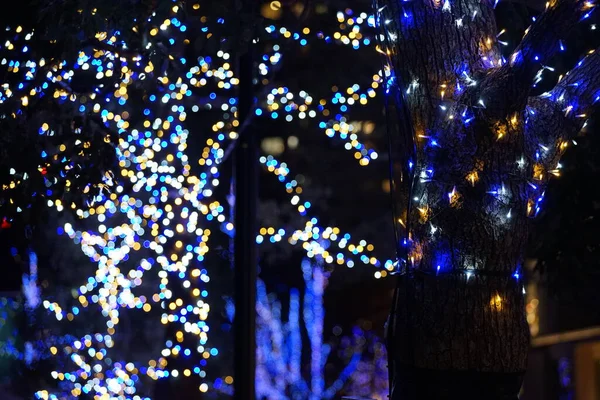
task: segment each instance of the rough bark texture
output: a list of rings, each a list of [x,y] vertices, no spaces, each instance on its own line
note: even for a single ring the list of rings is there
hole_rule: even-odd
[[[528,220],[537,214],[549,175],[558,173],[558,160],[572,138],[578,133],[597,97],[600,81],[600,56],[592,53],[549,93],[530,98],[531,86],[543,63],[559,49],[559,41],[591,10],[592,4],[579,0],[559,0],[550,2],[546,11],[529,30],[509,60],[502,60],[498,46],[493,0],[416,0],[408,2],[389,0],[379,3],[379,22],[386,38],[382,51],[388,55],[391,86],[395,76],[405,102],[412,132],[404,132],[416,146],[404,161],[413,177],[401,215],[405,227],[406,247],[405,274],[399,281],[395,311],[390,322],[397,392],[409,393],[406,375],[420,375],[414,371],[445,371],[450,374],[463,372],[495,382],[473,393],[474,398],[516,398],[520,377],[526,366],[529,332],[525,318],[519,273],[528,232]],[[449,398],[462,395],[440,378],[428,389],[414,395],[418,398]]]
[[[399,313],[403,314],[406,324],[401,324],[397,332],[397,340],[411,344],[411,346],[398,346],[397,353],[401,360],[414,359],[414,365],[420,368],[450,370],[451,369],[490,372],[520,371],[524,369],[523,354],[528,348],[527,324],[524,318],[513,318],[512,310],[521,310],[523,305],[520,285],[511,277],[502,278],[492,277],[453,275],[434,276],[417,273],[409,277],[404,277],[405,282],[400,287],[399,299],[401,300]]]

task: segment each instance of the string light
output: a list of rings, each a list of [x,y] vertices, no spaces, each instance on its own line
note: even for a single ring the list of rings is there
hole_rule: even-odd
[[[61,322],[87,318],[99,307],[103,328],[79,338],[70,338],[52,347],[52,356],[69,358],[67,371],[54,371],[51,377],[67,385],[71,396],[83,395],[137,397],[141,378],[157,379],[197,376],[205,380],[207,360],[219,354],[219,349],[210,346],[207,318],[210,311],[209,273],[202,265],[210,249],[210,238],[220,229],[230,235],[235,229],[228,216],[227,205],[213,198],[220,183],[220,165],[227,154],[227,146],[239,136],[235,91],[239,81],[231,67],[231,55],[224,51],[192,61],[174,54],[168,64],[159,65],[149,56],[163,39],[174,45],[188,46],[187,27],[182,8],[174,6],[164,15],[153,14],[148,21],[148,45],[138,53],[130,50],[119,31],[96,33],[96,44],[83,48],[72,59],[58,60],[36,59],[34,49],[24,44],[34,36],[18,27],[3,47],[2,67],[14,76],[0,86],[0,103],[25,111],[46,96],[62,107],[95,119],[105,144],[115,144],[118,170],[105,169],[99,182],[84,186],[83,192],[89,194],[82,204],[64,199],[63,188],[76,187],[76,183],[64,177],[77,166],[77,160],[68,157],[75,145],[93,152],[94,146],[83,126],[74,126],[75,142],[61,143],[55,148],[45,148],[37,172],[44,176],[49,191],[43,195],[58,212],[69,208],[93,230],[79,229],[68,222],[57,231],[69,237],[96,264],[95,272],[76,289],[73,305],[44,299],[42,305]],[[304,90],[294,94],[287,87],[277,87],[260,99],[253,113],[290,122],[296,119],[314,119],[327,135],[338,140],[365,167],[379,155],[360,141],[361,124],[349,120],[347,116],[352,107],[365,106],[376,96],[376,91],[391,74],[379,70],[366,85],[354,84],[344,89],[333,88],[331,96],[315,99]],[[311,202],[300,200],[302,189],[285,165],[272,157],[264,157],[263,165],[281,181],[300,215],[308,219],[305,227],[288,232],[275,226],[261,229],[257,241],[301,245],[309,258],[321,257],[326,263],[354,267],[357,263],[377,267],[374,276],[381,279],[396,268],[391,260],[381,261],[374,256],[374,246],[363,240],[352,241],[351,235],[335,227],[319,227],[317,218],[309,216]],[[177,328],[165,341],[158,355],[141,363],[118,361],[113,338],[121,328],[122,314],[131,308],[158,315],[161,324]],[[315,40],[348,46],[356,50],[373,45],[372,33],[364,31],[374,26],[374,16],[365,13],[355,14],[349,9],[337,14],[339,29],[331,33],[314,32],[307,27],[296,33],[282,27],[268,26],[265,30],[271,41],[293,40],[303,47]],[[220,116],[212,126],[198,160],[191,160],[187,154],[190,115],[207,110],[220,110]],[[268,85],[283,56],[277,43],[261,57],[258,71],[264,85]],[[43,139],[57,136],[60,128],[49,118],[39,123],[39,136]],[[31,177],[16,170],[7,189],[16,189]],[[75,91],[72,86],[81,74],[92,73],[84,91]],[[172,360],[184,358],[193,364],[188,369],[173,369]],[[35,396],[40,399],[57,399],[62,395],[39,389]],[[154,292],[143,296],[139,290],[156,281]],[[210,389],[212,383],[207,381],[199,386],[201,393]],[[194,175],[192,163],[198,164],[203,172]],[[207,37],[211,35],[210,23],[201,33]],[[213,24],[223,24],[223,19],[210,19]],[[326,247],[320,244],[324,240],[331,244]],[[63,159],[57,170],[55,161]]]
[[[414,138],[401,138],[414,141],[415,149],[407,149],[411,176],[402,178],[404,182],[414,182],[406,196],[414,203],[400,211],[407,215],[400,226],[403,230],[401,242],[407,250],[406,268],[434,274],[463,272],[468,279],[476,274],[486,274],[488,269],[497,269],[519,280],[518,267],[487,255],[485,250],[455,229],[458,213],[471,220],[464,223],[485,225],[497,236],[506,235],[526,218],[539,215],[549,177],[561,175],[558,161],[569,143],[568,136],[574,136],[585,123],[591,105],[587,98],[595,99],[598,82],[589,80],[584,73],[587,62],[597,64],[597,56],[593,50],[568,75],[560,76],[554,89],[539,96],[533,96],[522,113],[498,101],[514,94],[494,88],[494,83],[486,81],[519,68],[533,71],[527,77],[535,88],[544,78],[544,72],[555,72],[555,68],[547,64],[546,60],[559,51],[566,51],[562,37],[570,27],[566,26],[554,43],[542,43],[544,24],[562,17],[585,20],[596,4],[582,1],[570,8],[568,17],[558,14],[555,1],[547,3],[547,19],[527,29],[522,43],[513,50],[506,65],[498,45],[508,46],[509,42],[500,40],[507,30],[492,33],[487,29],[478,29],[473,42],[479,49],[473,57],[443,65],[429,65],[430,59],[409,60],[416,40],[414,24],[406,22],[409,15],[411,21],[430,18],[431,9],[417,9],[400,3],[393,7],[376,5],[375,23],[380,30],[377,50],[384,58],[383,70],[392,75],[384,92],[394,100],[397,92],[405,98],[395,106],[404,107],[412,120],[406,122],[414,127]],[[548,110],[561,110],[567,126],[564,132],[549,133],[548,120],[559,116],[548,116]],[[510,148],[517,148],[520,153],[514,166],[505,168],[493,154],[504,154]],[[472,10],[471,21],[493,15],[486,4]],[[456,14],[451,26],[462,29],[465,16]],[[480,183],[492,186],[487,192],[491,198],[480,197]],[[453,10],[450,2],[434,2],[434,7],[440,7],[445,11]],[[497,139],[488,149],[486,133]],[[436,76],[426,73],[430,68],[442,68]],[[451,247],[463,242],[468,243],[465,249]],[[474,77],[487,76],[481,83]],[[505,108],[512,111],[501,114]],[[449,149],[442,153],[438,149]],[[442,264],[439,259],[449,261]]]

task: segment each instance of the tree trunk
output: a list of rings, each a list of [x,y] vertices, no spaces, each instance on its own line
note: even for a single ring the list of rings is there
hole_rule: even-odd
[[[600,57],[595,53],[585,59],[550,92],[530,98],[531,87],[544,63],[556,52],[572,27],[589,13],[592,3],[578,0],[549,1],[547,9],[530,28],[507,62],[499,52],[493,0],[383,0],[377,6],[377,21],[382,30],[382,53],[386,54],[386,92],[396,94],[401,111],[402,157],[402,237],[406,257],[401,261],[404,274],[399,280],[390,327],[389,345],[393,360],[393,399],[447,399],[455,398],[516,399],[526,366],[529,332],[524,312],[520,267],[528,234],[528,221],[539,212],[549,175],[558,173],[558,161],[570,139],[578,133],[596,100],[600,83]]]
[[[400,278],[394,333],[395,389],[393,400],[417,399],[516,399],[526,362],[526,356],[529,344],[529,330],[524,314],[522,288],[514,278],[453,275],[431,276],[417,272]]]

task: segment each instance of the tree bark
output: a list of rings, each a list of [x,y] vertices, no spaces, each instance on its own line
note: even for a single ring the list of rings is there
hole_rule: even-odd
[[[405,398],[431,399],[460,398],[516,399],[526,365],[529,342],[529,329],[525,318],[520,270],[528,234],[528,221],[539,212],[549,175],[558,174],[558,160],[572,138],[578,133],[600,93],[600,56],[592,53],[550,92],[538,97],[530,97],[531,87],[538,73],[576,23],[586,17],[593,5],[581,0],[552,0],[508,60],[504,60],[499,52],[493,0],[417,0],[405,2],[386,0],[378,3],[378,21],[383,33],[382,51],[387,57],[387,90],[398,90],[411,129],[404,132],[404,143],[414,143],[401,167],[411,176],[404,192],[403,211],[405,247],[404,274],[399,280],[395,306],[390,325],[390,348],[393,353],[394,399]]]

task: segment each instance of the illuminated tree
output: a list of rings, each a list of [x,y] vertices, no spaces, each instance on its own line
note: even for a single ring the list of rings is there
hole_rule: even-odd
[[[345,391],[349,394],[366,398],[377,400],[383,400],[388,399],[389,393],[388,361],[386,348],[384,343],[377,335],[372,332],[361,332],[361,339],[365,341],[365,348],[356,369],[350,378],[349,383]]]
[[[76,46],[48,52],[40,43],[54,43],[45,36],[36,41],[34,34],[17,25],[9,28],[3,50],[7,53],[3,63],[7,76],[3,90],[3,108],[7,131],[30,137],[41,146],[29,146],[34,159],[24,163],[25,172],[16,165],[9,171],[5,207],[6,214],[21,212],[27,202],[13,198],[32,182],[42,181],[28,196],[40,198],[59,211],[70,208],[81,221],[75,226],[67,222],[58,231],[71,237],[97,267],[65,297],[53,295],[42,303],[60,321],[85,321],[86,329],[76,328],[77,339],[52,350],[57,357],[66,361],[64,369],[52,372],[52,377],[65,383],[57,393],[44,389],[37,392],[39,398],[61,398],[65,396],[130,396],[137,399],[138,376],[145,381],[181,375],[203,378],[207,358],[218,354],[218,349],[206,347],[208,327],[206,321],[209,309],[205,284],[210,279],[202,265],[211,229],[197,227],[199,218],[214,219],[218,227],[225,219],[218,201],[205,202],[219,181],[214,159],[223,155],[217,144],[203,156],[201,164],[208,168],[197,177],[193,175],[185,152],[188,130],[184,123],[187,114],[212,105],[203,102],[186,103],[193,89],[219,82],[224,92],[233,89],[236,81],[229,71],[228,54],[221,51],[213,68],[201,57],[180,76],[187,61],[182,53],[172,62],[164,45],[175,46],[175,37],[159,34],[170,26],[180,37],[177,46],[184,44],[186,27],[177,16],[182,16],[182,7],[172,3],[166,9],[154,8],[146,16],[148,25],[137,26],[140,42],[108,24],[105,31],[92,30],[92,36],[86,36],[85,27]],[[124,351],[120,344],[140,329],[160,335],[164,330],[146,327],[129,319],[136,313],[153,315],[153,325],[177,325],[157,349],[156,340],[142,353]],[[214,125],[215,133],[227,123],[228,136],[219,132],[214,139],[203,137],[209,142],[235,139],[233,112],[226,112],[236,99],[227,97],[218,114],[222,121]],[[119,167],[105,168],[93,162],[95,138],[111,146],[113,157],[119,160]],[[72,17],[105,22],[104,17],[97,18],[95,8],[61,10],[61,18],[75,12]],[[192,351],[195,356],[190,363],[180,362],[181,369],[165,369],[169,358],[190,358]],[[210,116],[194,127],[210,130]],[[90,170],[102,179],[95,181],[84,176]],[[73,200],[65,193],[88,194]],[[199,390],[208,391],[208,385],[203,382]],[[149,43],[146,38],[159,36]]]
[[[400,279],[391,327],[395,377],[395,398],[516,398],[526,366],[529,332],[524,313],[521,267],[531,219],[539,213],[549,178],[560,173],[559,158],[581,129],[598,99],[600,58],[593,50],[549,91],[536,96],[534,89],[550,66],[554,56],[565,49],[569,33],[589,17],[595,5],[587,1],[565,0],[551,1],[505,60],[501,54],[502,33],[497,30],[493,1],[446,0],[405,2],[380,1],[378,5],[378,23],[384,33],[382,50],[387,60],[387,89],[398,105],[402,148],[402,183],[404,190],[400,212],[405,258],[401,267],[407,273]]]
[[[357,332],[359,339],[347,344],[345,358],[349,359],[348,363],[330,386],[326,386],[324,371],[330,354],[334,350],[330,344],[324,343],[323,323],[325,315],[323,298],[330,274],[323,269],[323,262],[314,262],[306,259],[301,262],[305,285],[301,307],[300,292],[295,289],[290,292],[289,309],[286,322],[282,315],[281,302],[275,299],[269,299],[264,283],[260,282],[258,287],[257,308],[257,397],[261,399],[330,399],[343,389],[345,382],[355,373],[366,346],[361,342],[362,336]],[[302,330],[307,332],[309,346],[303,345]],[[309,375],[303,367],[306,360],[310,360]],[[347,342],[353,339],[345,338]],[[311,355],[306,356],[305,351]]]
[[[22,259],[17,249],[13,247],[11,252],[15,260],[13,267],[17,267],[21,264],[27,264],[26,272],[22,276],[22,284],[21,291],[16,293],[3,293],[0,298],[2,329],[0,335],[0,362],[3,378],[1,384],[7,392],[1,395],[8,397],[12,395],[17,395],[21,398],[31,398],[31,387],[54,386],[51,371],[57,366],[53,350],[77,339],[68,333],[62,335],[57,331],[51,332],[46,324],[48,317],[41,306],[41,280],[39,275],[38,260],[36,253],[31,251],[27,253],[26,259]]]
[[[242,128],[237,119],[237,72],[233,69],[234,51],[241,51],[251,38],[244,32],[231,36],[232,26],[246,26],[246,17],[211,2],[157,2],[83,1],[76,4],[48,1],[43,13],[49,29],[9,22],[2,48],[2,127],[10,150],[2,154],[2,210],[9,223],[20,218],[24,210],[47,206],[58,212],[71,212],[58,228],[59,235],[68,236],[92,262],[88,272],[59,293],[43,293],[43,307],[77,337],[50,350],[62,362],[50,375],[61,383],[59,389],[39,388],[38,399],[93,396],[142,398],[152,393],[153,381],[169,378],[195,380],[201,393],[209,391],[213,384],[207,375],[209,359],[219,355],[218,337],[209,342],[209,313],[218,300],[211,285],[216,266],[209,263],[209,240],[227,240],[234,227],[230,219],[231,209],[220,186],[222,166]],[[359,141],[360,126],[351,122],[347,114],[351,107],[369,104],[382,80],[380,74],[370,73],[362,86],[355,83],[315,97],[302,89],[296,91],[272,81],[286,42],[304,48],[310,40],[357,49],[370,46],[373,40],[360,31],[374,21],[370,15],[347,10],[336,15],[340,28],[327,33],[303,28],[297,32],[269,23],[257,30],[264,53],[256,69],[261,87],[253,114],[258,118],[311,121],[340,144],[364,167],[377,158],[377,153]],[[308,257],[321,257],[326,264],[374,266],[376,278],[385,276],[393,263],[375,258],[372,245],[332,226],[320,226],[307,199],[301,199],[302,188],[284,163],[267,154],[259,159],[267,172],[275,174],[290,197],[290,203],[302,218],[301,227],[263,227],[256,240],[275,244],[282,241],[302,246]],[[139,330],[151,335],[147,342],[134,340]],[[192,140],[201,151],[196,155],[189,144]]]

